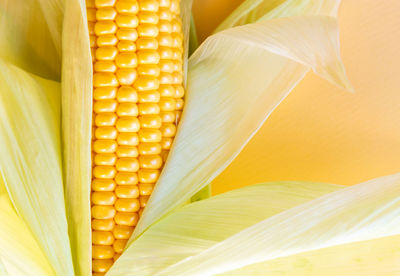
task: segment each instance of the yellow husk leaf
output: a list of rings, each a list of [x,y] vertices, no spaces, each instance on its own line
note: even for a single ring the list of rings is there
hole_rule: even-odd
[[[11,203],[6,194],[0,194],[0,221],[2,222],[0,228],[0,275],[19,276],[32,275],[30,276],[44,275],[55,275],[54,271],[50,265],[46,257],[24,222],[22,220],[16,213],[13,208]]]
[[[219,25],[215,31],[218,32],[229,28],[259,21],[293,16],[306,15],[317,15],[336,16],[341,0],[274,0],[270,1],[258,0],[246,0]]]
[[[63,0],[1,0],[0,5],[0,57],[8,62],[12,63],[17,66],[26,71],[49,79],[60,80],[61,46],[61,33]]]
[[[91,276],[91,225],[90,202],[91,164],[92,98],[92,68],[85,2],[76,0],[70,0],[65,3],[65,14],[64,14],[62,55],[63,59],[62,74],[62,117],[63,149],[67,211],[69,226],[69,234],[74,261],[76,275]]]
[[[194,256],[249,227],[265,219],[318,197],[342,188],[342,186],[328,184],[292,182],[279,182],[255,185],[233,191],[185,206],[154,225],[133,243],[118,260],[108,275],[112,276],[123,275],[155,275],[178,262]],[[134,259],[134,265],[131,264]]]
[[[136,228],[133,238],[137,237],[153,223],[162,217],[188,201],[190,197],[212,181],[237,155],[274,109],[303,77],[310,68],[324,78],[345,88],[350,88],[340,61],[336,21],[333,17],[319,16],[309,16],[278,19],[251,24],[226,30],[209,38],[189,59],[188,86],[184,112],[172,150],[142,218]]]
[[[288,210],[256,224],[194,256],[189,257],[157,274],[158,275],[213,275],[237,269],[249,265],[309,251],[345,244],[365,241],[398,235],[400,234],[400,174],[397,174],[376,179],[331,193]],[[330,262],[335,263],[334,258]],[[399,255],[396,250],[394,254]]]
[[[250,275],[257,276],[278,276],[285,275],[308,276],[335,276],[339,275],[344,276],[364,275],[362,276],[393,275],[397,275],[400,271],[400,250],[399,246],[400,240],[400,235],[396,235],[383,238],[341,245],[308,252],[252,265],[233,271],[221,274],[219,275],[234,276]]]
[[[400,248],[389,244],[400,239],[400,173],[376,179],[347,188],[327,184],[283,183],[256,185],[240,189],[186,206],[155,224],[132,244],[111,270],[109,276],[129,275],[135,272],[140,275],[215,275],[223,273],[227,275],[314,275],[330,275],[332,266],[343,263],[347,266],[335,269],[348,275],[361,275],[354,273],[363,269],[359,264],[368,263],[369,271],[380,273],[386,271],[393,272],[396,268],[396,264],[400,257]],[[368,250],[368,256],[364,250]]]
[[[0,93],[0,171],[11,201],[18,214],[27,225],[56,273],[62,275],[72,275],[73,271],[64,201],[61,164],[60,135],[60,106],[59,102],[60,90],[59,83],[34,76],[12,65],[0,60],[0,81],[2,85]]]

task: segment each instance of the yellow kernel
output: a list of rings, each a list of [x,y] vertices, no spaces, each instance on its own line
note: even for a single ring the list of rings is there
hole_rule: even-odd
[[[99,113],[101,114],[97,114],[95,118],[95,125],[99,127],[104,126],[114,126],[117,119],[117,117],[115,113]]]
[[[121,53],[117,55],[116,59],[116,63],[118,67],[123,68],[133,68],[137,67],[137,63],[138,63],[136,54],[134,53]]]
[[[110,219],[93,219],[92,222],[92,229],[98,231],[112,231],[115,225],[114,221],[111,217]]]
[[[135,52],[136,50],[136,46],[134,42],[132,41],[120,41],[117,46],[119,51],[122,52]]]
[[[115,46],[118,42],[118,40],[115,35],[103,35],[98,37],[96,42],[98,47]]]
[[[101,220],[111,219],[115,216],[116,212],[115,208],[111,205],[94,205],[91,210],[93,218]]]
[[[173,18],[172,14],[170,10],[165,8],[160,8],[162,9],[159,9],[158,15],[160,20],[162,20],[171,21]]]
[[[121,225],[116,225],[114,229],[113,230],[113,234],[116,239],[129,239],[133,233],[134,227]]]
[[[142,11],[153,12],[157,12],[159,8],[159,4],[157,0],[139,0],[140,10]]]
[[[153,50],[141,50],[137,52],[138,62],[140,64],[158,64],[160,60],[160,55],[157,51]]]
[[[100,231],[93,231],[92,234],[92,243],[96,245],[112,245],[114,241],[114,237],[112,232]]]
[[[93,109],[95,113],[113,112],[116,110],[117,106],[117,102],[114,100],[105,100],[103,101],[96,101],[94,104],[94,105]]]
[[[123,102],[130,102],[134,103],[138,101],[138,97],[137,93],[135,89],[129,86],[121,86],[118,90],[117,94],[117,98],[118,102],[122,103]]]
[[[94,272],[101,273],[105,273],[109,270],[113,263],[113,260],[111,259],[96,259],[92,261],[92,268]],[[96,275],[94,273],[92,276],[94,276]],[[97,276],[103,274],[98,274]]]
[[[97,36],[114,34],[117,30],[117,28],[116,24],[112,21],[97,21],[94,28],[94,31]]]
[[[115,191],[116,194],[118,198],[138,198],[139,196],[139,190],[137,185],[125,185],[123,186],[118,186]]]
[[[138,155],[138,149],[136,147],[128,146],[119,146],[116,153],[117,153],[117,156],[121,158],[122,157],[137,157]]]
[[[158,79],[150,76],[140,76],[134,84],[135,89],[139,90],[137,91],[142,91],[157,90],[159,87],[160,83]]]
[[[157,25],[149,24],[142,24],[137,27],[137,32],[140,37],[157,37],[159,33],[159,31]]]
[[[163,124],[160,130],[161,130],[163,137],[174,137],[176,133],[176,128],[175,124]]]
[[[175,112],[176,116],[176,123],[178,123],[179,122],[182,115],[182,112],[181,111],[177,111]]]
[[[160,34],[161,33],[165,33],[170,34],[172,31],[172,23],[171,25],[170,21],[164,20],[159,20],[158,26]]]
[[[120,172],[116,175],[115,182],[119,185],[136,185],[138,182],[138,177],[136,173],[132,173]]]
[[[119,84],[115,74],[111,73],[102,72],[98,72],[93,75],[93,83],[94,87],[107,87],[105,86],[112,87],[117,87]]]
[[[116,253],[113,258],[114,261],[118,260],[118,258],[123,254],[117,253]],[[97,275],[93,275],[91,276],[95,276]],[[99,276],[103,276],[105,275],[101,275]]]
[[[115,177],[116,171],[114,167],[115,166],[95,166],[93,170],[93,175],[95,178],[104,179],[111,179]]]
[[[94,71],[99,72],[108,72],[113,73],[118,69],[113,61],[96,61],[94,65]]]
[[[139,158],[140,167],[142,168],[149,169],[158,169],[162,167],[163,163],[162,158],[158,155],[141,155]]]
[[[139,216],[142,217],[144,209],[145,208],[141,208],[138,213],[139,213]]]
[[[128,239],[119,239],[115,241],[113,245],[113,248],[116,253],[122,253],[123,249],[124,250],[127,243]]]
[[[86,2],[86,7],[89,8],[95,8],[96,7],[95,4],[95,0],[88,0],[84,1]]]
[[[176,110],[182,110],[183,108],[183,103],[184,103],[183,99],[176,99]]]
[[[138,106],[139,110],[139,114],[142,115],[159,114],[160,112],[160,108],[158,104],[156,103],[140,103]]]
[[[169,84],[173,83],[173,76],[171,74],[167,73],[161,73],[159,78],[160,84]]]
[[[108,154],[96,154],[95,157],[94,164],[100,166],[98,165],[107,166],[113,166],[115,163],[117,159],[116,155],[114,154],[110,154],[106,153]]]
[[[139,219],[139,216],[137,212],[132,213],[130,212],[117,212],[114,219],[116,223],[116,224],[120,225],[129,226],[135,226],[137,223]]]
[[[141,196],[139,199],[141,208],[147,207],[146,206],[150,196]]]
[[[159,115],[146,115],[144,116],[140,116],[139,118],[140,124],[142,128],[160,128],[162,123],[161,119]]]
[[[117,120],[116,127],[119,132],[135,132],[139,131],[140,127],[140,125],[139,121],[137,117],[121,117]]]
[[[102,192],[93,192],[92,195],[92,203],[96,205],[112,205],[115,203],[116,199],[116,197],[114,193],[112,192],[100,191]]]
[[[116,185],[116,184],[113,180],[107,179],[94,179],[92,182],[92,190],[95,191],[112,191],[115,189]]]
[[[151,195],[152,192],[154,188],[154,184],[148,183],[143,183],[139,184],[139,192],[141,196],[146,196]]]
[[[92,258],[95,259],[110,259],[113,257],[114,253],[112,246],[97,245],[93,245],[92,248]]]
[[[139,140],[142,142],[156,143],[161,141],[162,135],[161,131],[157,129],[140,129],[139,132]]]
[[[182,31],[181,27],[181,23],[180,20],[179,20],[175,18],[171,20],[172,26],[172,32],[177,33],[179,33],[179,35]]]
[[[142,91],[138,93],[138,101],[141,103],[158,103],[160,99],[160,93],[156,91]]]
[[[96,140],[93,144],[94,151],[97,153],[112,153],[116,151],[117,147],[117,143],[113,140]]]
[[[158,37],[158,42],[160,46],[167,47],[172,47],[174,43],[173,37],[171,35],[163,33],[161,33]]]
[[[137,146],[139,143],[138,133],[119,133],[117,140],[117,141],[119,145],[130,146]]]
[[[120,103],[118,106],[117,111],[117,115],[121,117],[122,116],[137,116],[138,114],[138,106],[135,104],[137,103],[124,102],[126,103]]]
[[[168,60],[169,60],[173,59],[174,55],[174,53],[171,48],[165,47],[159,47],[158,51],[161,59]]]
[[[175,98],[181,98],[183,97],[185,92],[184,93],[184,88],[182,86],[178,85],[179,86],[175,86]]]
[[[96,9],[92,8],[87,8],[87,18],[89,22],[95,22],[96,20]]]
[[[183,82],[183,77],[182,73],[178,72],[174,72],[172,76],[173,76],[173,78],[172,83],[175,84],[182,84]]]
[[[140,50],[157,50],[158,46],[158,42],[156,38],[146,37],[140,37],[136,42],[137,49]]]
[[[145,65],[140,65],[137,69],[138,76],[139,75],[143,75],[147,76],[158,77],[160,73],[160,68],[158,65],[152,64],[149,64]]]
[[[159,176],[159,170],[151,169],[140,169],[138,173],[139,181],[142,183],[155,183],[157,180]],[[139,189],[140,191],[140,186]]]
[[[161,152],[161,145],[158,143],[140,143],[138,147],[139,153],[142,155],[151,155],[160,154]]]
[[[171,1],[169,0],[160,0],[159,2],[159,6],[162,7],[169,7],[171,5]]]
[[[121,86],[122,85],[132,85],[132,83],[136,80],[137,76],[137,74],[136,70],[132,69],[119,69],[116,73],[116,75]]]
[[[115,18],[117,14],[116,10],[113,8],[106,7],[108,8],[103,8],[97,9],[97,11],[95,15],[97,20],[99,21],[103,21],[108,20],[113,21]]]
[[[162,97],[159,102],[160,110],[163,111],[174,111],[176,107],[176,100],[172,98],[166,97]]]
[[[94,35],[95,33],[95,22],[88,22],[88,27],[89,35]]]
[[[175,91],[174,87],[170,85],[160,85],[159,90],[161,97],[174,97],[176,92]]]
[[[181,35],[177,34],[173,34],[172,36],[172,40],[173,42],[172,47],[182,49],[183,45],[183,40]]]
[[[158,24],[159,18],[157,14],[150,12],[141,12],[143,13],[139,13],[139,20],[140,24]]]
[[[174,48],[173,53],[172,59],[177,60],[183,59],[182,58],[183,54],[181,50],[179,49],[175,49]]]
[[[114,99],[116,96],[117,89],[113,87],[102,87],[94,89],[94,99],[97,100]]]
[[[126,14],[137,14],[139,10],[139,6],[137,2],[138,1],[124,0],[119,0],[116,5],[116,8],[119,13]]]
[[[116,1],[117,0],[95,0],[95,4],[97,8],[110,7],[114,6]]]
[[[117,48],[113,47],[101,47],[96,49],[96,59],[99,60],[114,60],[118,53],[118,52]]]
[[[135,15],[129,15],[119,14],[116,18],[116,23],[118,27],[127,28],[135,28],[138,26],[139,22],[139,20],[137,16]]]
[[[165,112],[161,112],[160,115],[161,119],[163,123],[171,123],[175,122],[175,113],[173,112],[167,111]]]
[[[174,67],[174,71],[177,72],[182,73],[183,71],[183,64],[181,60],[175,60],[173,61]]]
[[[139,169],[139,163],[137,159],[138,158],[119,158],[116,164],[116,169],[120,172],[137,172]]]
[[[90,47],[95,47],[96,45],[96,36],[95,35],[91,35],[89,36],[90,40]]]
[[[140,208],[140,203],[138,199],[134,199],[118,198],[115,204],[115,209],[119,212],[137,212]]]
[[[169,150],[171,147],[173,141],[172,138],[164,137],[163,136],[161,143],[161,145],[162,149],[167,150]]]
[[[95,135],[96,139],[115,139],[117,136],[117,132],[115,128],[113,127],[98,127],[97,129],[96,127]]]
[[[124,29],[120,28],[122,29],[118,29],[117,34],[117,38],[120,40],[136,41],[138,37],[138,31],[137,33],[136,29]]]

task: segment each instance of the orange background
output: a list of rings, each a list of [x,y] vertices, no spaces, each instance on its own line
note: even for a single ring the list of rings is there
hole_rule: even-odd
[[[305,78],[273,113],[264,125],[229,167],[213,181],[213,192],[218,193],[251,184],[276,180],[298,180],[324,182],[351,185],[373,178],[400,171],[400,0],[347,0],[342,3],[339,14],[339,22],[342,57],[350,80],[356,91],[355,95],[336,88],[310,73]],[[240,4],[241,0],[195,0],[193,9],[199,37],[203,40],[236,5]]]

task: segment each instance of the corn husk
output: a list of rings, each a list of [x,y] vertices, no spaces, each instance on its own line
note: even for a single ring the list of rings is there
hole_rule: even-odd
[[[73,270],[69,240],[62,181],[60,134],[60,88],[59,83],[34,76],[12,65],[0,60],[0,81],[2,85],[0,93],[0,172],[9,196],[18,215],[26,224],[29,229],[20,231],[31,231],[38,244],[55,272],[62,275],[73,275]],[[18,231],[9,235],[17,235]],[[18,236],[14,239],[18,242]]]
[[[278,275],[283,272],[289,275],[336,275],[330,270],[346,273],[343,275],[360,275],[355,272],[368,271],[367,275],[384,272],[392,273],[399,270],[400,250],[393,243],[400,239],[400,173],[376,179],[350,187],[311,183],[278,183],[257,185],[243,188],[188,205],[159,221],[135,241],[113,267],[109,275],[129,275],[135,273],[142,275],[218,275],[223,273],[227,275]],[[336,266],[345,263],[345,267]],[[137,260],[132,266],[132,260]]]

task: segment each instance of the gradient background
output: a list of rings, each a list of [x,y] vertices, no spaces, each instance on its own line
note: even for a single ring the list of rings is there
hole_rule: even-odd
[[[373,178],[393,173],[400,172],[400,0],[343,0],[339,14],[341,52],[348,76],[356,91],[352,94],[341,90],[320,79],[310,72],[274,112],[259,131],[229,167],[212,182],[214,194],[247,185],[274,180],[300,180],[352,185]],[[243,0],[194,0],[194,13],[199,38],[203,40]]]

